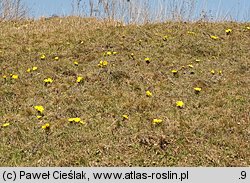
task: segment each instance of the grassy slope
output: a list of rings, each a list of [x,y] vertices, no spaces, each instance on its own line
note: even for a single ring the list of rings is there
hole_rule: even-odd
[[[93,20],[70,18],[20,22],[0,22],[0,61],[1,75],[8,75],[7,79],[0,78],[1,89],[0,94],[0,120],[1,124],[9,122],[10,126],[0,128],[0,165],[5,166],[250,166],[249,156],[250,148],[249,142],[250,128],[250,72],[250,30],[245,30],[247,25],[235,23],[169,23],[140,26],[134,26],[118,27]],[[41,104],[45,109],[43,119],[37,120],[37,113],[33,107]],[[67,121],[71,117],[81,117],[87,124],[72,124]],[[97,66],[101,59],[109,61],[107,68],[101,68]],[[184,109],[178,109],[174,104],[181,99],[185,104]],[[162,119],[163,123],[159,125],[151,125],[154,118]],[[51,128],[49,132],[44,131],[41,126],[50,122]],[[118,54],[104,57],[102,53],[115,50]],[[50,77],[54,80],[49,86],[45,86],[43,80]],[[85,81],[81,84],[76,83],[76,76],[83,76]],[[26,69],[33,66],[39,67],[37,71],[27,73]],[[201,94],[195,94],[193,87],[202,87]],[[229,36],[225,35],[225,28],[230,28],[234,31]],[[178,77],[173,76],[171,69],[179,70]],[[18,74],[19,78],[15,80],[10,78],[9,74]],[[146,97],[146,90],[152,91],[153,97]],[[122,120],[122,114],[128,114],[129,120]],[[47,56],[45,60],[40,60],[40,56],[43,52]],[[152,59],[148,65],[144,60],[145,56]],[[211,39],[209,35],[219,36],[218,40]],[[77,67],[72,63],[76,60],[80,63]],[[53,56],[60,56],[58,61],[54,60]],[[210,73],[212,69],[216,70],[214,76]],[[169,36],[167,40],[162,40],[165,35]],[[193,31],[195,36],[186,32]],[[134,52],[134,59],[129,55]],[[193,68],[186,67],[192,63]],[[217,74],[222,69],[222,75]],[[202,60],[197,64],[196,59]]]

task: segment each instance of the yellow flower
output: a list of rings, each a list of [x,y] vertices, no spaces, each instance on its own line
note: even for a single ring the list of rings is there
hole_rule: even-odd
[[[177,107],[182,108],[184,107],[184,102],[182,101],[177,101],[176,104]]]
[[[152,122],[154,124],[159,124],[163,122],[163,120],[159,119],[153,119]]]
[[[189,31],[188,30],[187,34],[194,35],[195,35],[195,32]]]
[[[196,94],[197,93],[198,94],[202,89],[200,87],[195,87],[194,89]]]
[[[217,36],[211,35],[210,37],[215,40],[219,39],[219,37]]]
[[[167,41],[168,37],[169,36],[164,36],[163,39],[165,41]]]
[[[2,76],[4,80],[5,79],[8,77],[5,75]]]
[[[222,75],[222,70],[219,70],[218,73],[220,75]]]
[[[191,64],[188,65],[189,68],[193,68],[193,65]]]
[[[198,62],[202,61],[199,59],[194,60],[197,62]]]
[[[72,122],[84,124],[86,123],[80,119],[82,118],[77,118],[79,117],[75,118],[69,118],[68,121],[72,123]]]
[[[84,77],[78,76],[77,79],[77,83],[78,83],[82,82],[83,78]]]
[[[79,118],[74,118],[75,123],[76,122],[80,122],[82,120]]]
[[[28,73],[32,71],[36,71],[38,68],[37,67],[33,67],[31,68],[33,69],[29,68],[27,70]]]
[[[6,127],[10,125],[10,123],[6,123],[2,124],[2,127]]]
[[[109,51],[105,54],[108,56],[112,55],[112,52]]]
[[[38,112],[43,113],[44,109],[44,107],[42,106],[34,106],[34,107]]]
[[[80,64],[76,61],[74,61],[74,65],[78,66]]]
[[[232,33],[232,29],[226,29],[225,31],[227,35],[231,34]]]
[[[53,79],[49,78],[45,79],[44,80],[44,81],[46,84],[54,82],[53,81]]]
[[[150,62],[150,59],[151,58],[147,57],[143,60],[147,61],[145,62],[149,64]]]
[[[78,118],[69,118],[68,121],[71,122],[80,122],[81,120],[81,119],[77,117]]]
[[[152,95],[153,94],[149,91],[146,91],[146,96],[151,97]]]
[[[122,115],[123,119],[126,120],[129,118],[128,115]]]
[[[130,58],[132,58],[134,60],[135,59],[134,55],[135,57],[134,53],[132,53],[130,54]]]
[[[18,75],[12,75],[11,77],[14,79],[18,79]]]
[[[37,117],[37,119],[41,119],[42,117],[43,116],[39,115],[35,117]]]
[[[246,27],[247,30],[250,30],[250,27]]]
[[[100,67],[105,67],[109,64],[108,63],[107,61],[103,61],[101,60],[98,65]]]
[[[84,124],[86,123],[83,121],[79,121],[79,123]]]
[[[213,69],[209,72],[212,72],[210,73],[214,75],[215,73],[215,71]]]
[[[103,61],[102,64],[103,66],[107,66],[108,64],[108,62],[107,61]]]
[[[178,72],[178,71],[173,69],[173,70],[170,71],[174,74],[172,75],[176,75]]]
[[[59,60],[59,58],[60,57],[56,56],[55,55],[54,60]]]
[[[115,55],[119,52],[113,52],[113,55]]]
[[[32,70],[35,71],[38,69],[38,68],[34,66],[33,68],[32,66]]]
[[[45,54],[44,54],[40,56],[40,59],[43,60],[46,58]]]
[[[69,118],[68,121],[70,122],[74,122],[74,119],[76,118]]]
[[[50,128],[50,124],[48,123],[46,123],[46,124],[42,126],[42,129],[48,130]]]

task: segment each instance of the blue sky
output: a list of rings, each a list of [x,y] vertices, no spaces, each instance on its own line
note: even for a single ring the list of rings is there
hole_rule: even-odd
[[[197,10],[195,11],[199,12],[202,8],[209,12],[210,12],[210,14],[216,17],[216,16],[220,16],[222,17],[227,15],[232,17],[233,20],[246,21],[250,21],[250,0],[196,0],[197,4]],[[23,0],[29,8],[30,10],[30,17],[50,16],[54,14],[59,15],[69,15],[72,11],[72,1],[74,0]],[[151,0],[151,2],[155,2],[157,0]]]

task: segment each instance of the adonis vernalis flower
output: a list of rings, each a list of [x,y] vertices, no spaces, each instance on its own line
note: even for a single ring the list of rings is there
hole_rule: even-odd
[[[210,38],[212,38],[214,40],[218,40],[220,38],[217,36],[211,35]]]
[[[215,73],[215,71],[213,69],[209,72],[214,75]]]
[[[50,129],[50,125],[51,124],[47,123],[41,127],[43,128],[41,129],[49,130]]]
[[[42,117],[43,116],[39,115],[35,117],[37,117],[37,119],[41,119]]]
[[[73,122],[78,123],[85,124],[85,122],[81,120],[82,119],[77,117],[75,118],[69,118],[68,121],[72,123]]]
[[[13,79],[18,79],[18,75],[15,75],[15,74],[11,76]]]
[[[176,104],[177,107],[182,108],[184,107],[184,102],[182,101],[177,101]]]
[[[42,54],[40,57],[41,60],[44,60],[46,58],[45,54]]]
[[[154,124],[159,124],[163,122],[163,120],[159,119],[153,119],[152,122]]]
[[[105,54],[108,56],[112,55],[112,52],[109,51]]]
[[[173,70],[170,71],[174,74],[178,73],[178,71],[173,69]]]
[[[149,60],[152,60],[148,57],[147,57],[144,59],[147,64],[148,64],[152,61]]]
[[[2,124],[2,127],[6,127],[10,125],[10,123],[6,123]]]
[[[187,34],[194,35],[195,35],[195,32],[191,31],[188,31]]]
[[[195,87],[194,89],[196,94],[200,93],[202,89],[199,87]]]
[[[42,106],[34,106],[34,107],[38,112],[43,113],[44,109],[44,107]]]
[[[151,97],[152,97],[152,93],[150,91],[146,91],[146,96]]]
[[[35,71],[39,68],[38,67],[34,67],[36,66],[32,67],[32,70]]]
[[[84,77],[78,76],[76,82],[77,80],[77,84],[78,83],[82,82],[83,78]]]
[[[125,120],[129,119],[128,115],[124,115],[126,114],[122,115],[123,119]]]
[[[165,41],[167,41],[168,37],[169,36],[164,36],[163,39]]]
[[[53,79],[51,78],[46,78],[48,79],[44,79],[44,81],[47,85],[48,84],[53,82]]]
[[[226,29],[225,31],[227,35],[231,34],[232,33],[232,29]]]
[[[101,60],[98,65],[100,67],[105,67],[109,64],[108,63],[107,61],[103,61]]]

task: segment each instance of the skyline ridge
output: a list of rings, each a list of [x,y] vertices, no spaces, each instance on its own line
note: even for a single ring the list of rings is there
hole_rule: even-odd
[[[222,0],[218,1],[214,0],[206,1],[208,0],[199,0],[201,1],[196,0],[195,3],[194,11],[191,20],[199,20],[203,13],[210,19],[208,20],[217,21],[226,20],[244,22],[250,22],[250,1],[244,0]],[[46,0],[42,1],[34,0],[35,1],[27,0],[23,0],[29,9],[29,17],[34,18],[45,17],[49,17],[54,15],[59,16],[64,16],[75,15],[73,11],[73,5],[72,3],[77,1],[67,0],[62,1],[60,0],[52,0],[54,1]],[[155,16],[153,16],[161,7],[156,7],[160,4],[157,2],[165,2],[166,4],[172,2],[184,2],[187,4],[191,0],[179,0],[175,1],[171,0],[167,1],[163,0],[158,0],[154,1],[148,1],[150,2],[149,6],[153,18],[151,19],[154,21]],[[89,14],[88,10],[89,6],[86,1],[81,1],[80,6],[86,8],[84,11],[87,16]],[[133,3],[133,1],[127,2],[124,3]],[[97,0],[93,0],[94,4]],[[81,9],[81,13],[83,13],[83,9]],[[138,2],[142,0],[140,0],[135,2]],[[103,18],[105,17],[100,17]]]

